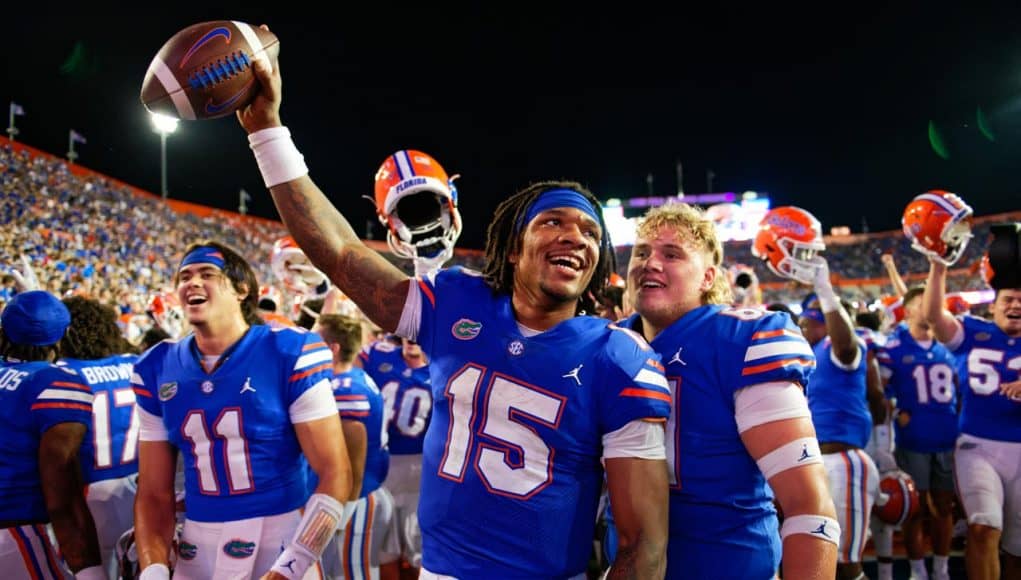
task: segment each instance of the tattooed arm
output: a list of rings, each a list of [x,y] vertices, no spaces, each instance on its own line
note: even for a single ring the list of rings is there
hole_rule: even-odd
[[[378,253],[365,245],[357,236],[348,222],[307,175],[298,179],[275,186],[270,190],[276,205],[290,233],[315,266],[327,274],[333,283],[350,298],[378,326],[388,331],[396,330],[407,297],[409,278]]]
[[[296,179],[275,185],[270,190],[275,204],[291,235],[316,267],[323,271],[339,289],[352,299],[371,320],[386,331],[396,330],[404,306],[408,290],[409,278],[379,254],[365,245],[358,237],[346,219],[308,176],[304,175]],[[283,126],[279,114],[282,92],[282,88],[279,64],[271,68],[265,61],[259,60],[255,64],[255,71],[261,85],[260,92],[250,104],[238,111],[238,119],[244,129],[250,134],[263,129]]]

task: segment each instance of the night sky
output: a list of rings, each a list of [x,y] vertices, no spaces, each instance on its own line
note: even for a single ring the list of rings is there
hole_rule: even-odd
[[[135,3],[128,13],[91,7],[5,8],[0,111],[13,99],[28,113],[17,120],[22,142],[61,155],[72,127],[89,140],[78,148],[81,164],[156,193],[160,188],[159,141],[137,96],[150,59],[177,30],[195,22],[225,18],[268,24],[280,38],[285,97],[282,114],[316,181],[362,233],[374,212],[368,200],[377,166],[396,149],[417,148],[434,155],[450,173],[460,173],[461,211],[466,223],[459,246],[480,249],[489,217],[501,199],[532,181],[557,178],[578,179],[602,198],[646,195],[650,172],[656,196],[676,193],[675,163],[683,162],[685,193],[705,193],[707,169],[715,173],[713,191],[768,191],[775,205],[796,204],[816,213],[826,227],[849,224],[853,231],[894,229],[909,198],[930,188],[958,191],[981,214],[1021,209],[1021,8],[904,3],[876,4],[856,12],[821,3],[805,9],[766,7],[744,9],[731,2],[710,11],[623,3],[613,11],[592,12],[593,4],[553,8],[510,3],[479,3],[470,9],[439,9],[440,3],[420,3],[413,10],[379,2],[337,4],[341,19],[279,1],[272,10],[186,9]],[[233,118],[182,124],[167,144],[170,197],[234,210],[241,187],[251,193],[250,213],[276,218],[241,129]]]

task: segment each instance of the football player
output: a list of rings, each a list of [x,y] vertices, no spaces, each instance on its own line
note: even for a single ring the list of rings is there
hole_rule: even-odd
[[[390,469],[383,486],[392,494],[395,504],[395,517],[400,535],[402,557],[413,569],[421,566],[421,534],[418,526],[417,513],[420,494],[423,444],[432,406],[431,382],[428,358],[417,343],[406,339],[399,339],[402,345],[398,346],[387,340],[378,341],[362,350],[359,356],[360,364],[381,389],[385,404],[390,457]]]
[[[422,577],[573,577],[584,573],[591,548],[604,463],[621,540],[612,576],[662,577],[665,564],[667,484],[662,421],[668,417],[671,397],[656,355],[641,338],[594,317],[576,316],[586,292],[601,293],[613,269],[614,256],[596,198],[576,182],[540,182],[501,202],[489,227],[485,271],[480,275],[455,267],[429,277],[412,279],[366,245],[312,180],[279,115],[281,84],[279,69],[259,60],[256,70],[262,88],[251,104],[238,112],[264,179],[290,232],[315,264],[380,327],[418,342],[430,358],[434,405],[424,447],[419,520],[423,537]]]
[[[957,318],[945,309],[946,272],[963,251],[971,234],[968,225],[972,210],[958,196],[945,192],[930,192],[915,198],[905,211],[905,231],[913,241],[913,247],[929,257],[930,267],[922,307],[936,339],[947,346],[958,359],[964,361],[967,374],[961,377],[962,403],[959,426],[960,433],[954,452],[954,466],[957,485],[968,523],[965,557],[968,578],[981,580],[1000,578],[1000,547],[1004,553],[1004,578],[1021,577],[1021,477],[1018,470],[1018,459],[1021,455],[1021,399],[1010,396],[1010,389],[1018,387],[1021,368],[1021,275],[1004,276],[1002,280],[992,279],[995,297],[990,309],[993,319],[989,321],[967,315]]]
[[[371,377],[353,364],[360,350],[362,327],[357,319],[335,314],[324,314],[319,317],[315,327],[333,353],[334,367],[333,389],[352,466],[353,480],[351,500],[354,511],[337,547],[342,571],[338,569],[336,577],[352,580],[367,580],[380,577],[380,565],[393,565],[390,578],[396,578],[400,568],[396,565],[401,552],[394,523],[394,498],[381,485],[386,478],[390,461],[385,420],[384,399]]]
[[[669,204],[650,210],[639,227],[628,268],[628,285],[632,290],[636,314],[622,324],[642,333],[662,358],[675,394],[668,427],[667,445],[671,483],[667,578],[774,578],[782,555],[785,578],[833,578],[840,531],[803,389],[816,362],[810,348],[788,315],[757,308],[732,307],[730,285],[722,263],[723,251],[713,223],[696,208],[684,204]],[[774,493],[784,513],[783,527],[779,527],[773,501]],[[610,500],[615,521],[617,504]]]
[[[923,288],[916,286],[903,295],[905,323],[896,327],[880,351],[879,358],[888,396],[896,400],[894,423],[897,444],[895,454],[898,467],[910,476],[919,492],[921,509],[915,517],[904,523],[903,530],[913,576],[921,579],[928,578],[924,560],[926,549],[923,534],[924,515],[929,504],[936,509],[929,520],[933,549],[933,577],[939,580],[948,580],[948,558],[952,538],[954,489],[952,453],[958,430],[956,362],[946,347],[935,341],[922,307]],[[880,576],[892,577],[892,571],[880,567]]]
[[[290,579],[316,574],[316,565],[329,539],[342,522],[343,505],[351,493],[351,473],[331,386],[332,355],[318,335],[296,329],[273,329],[261,323],[256,307],[258,284],[251,266],[231,249],[214,241],[189,245],[175,275],[179,298],[194,333],[176,342],[164,341],[151,349],[137,362],[132,379],[138,401],[140,419],[139,480],[135,513],[135,540],[143,578],[168,578],[175,513],[174,480],[177,449],[183,452],[186,518],[177,551],[175,578],[260,577],[268,572]],[[314,494],[308,498],[302,454],[320,478]]]
[[[838,299],[830,281],[828,265],[819,253],[825,249],[818,220],[804,209],[789,206],[772,209],[764,218],[753,246],[755,252],[777,274],[814,287],[815,292],[804,301],[798,325],[814,352],[817,367],[807,387],[808,404],[825,466],[841,532],[837,562],[837,578],[852,579],[863,575],[861,560],[869,527],[869,517],[879,484],[879,474],[873,461],[864,450],[872,434],[874,419],[870,406],[877,414],[884,410],[882,393],[877,380],[872,391],[867,388],[868,360],[865,342],[856,335],[848,314]],[[885,416],[874,417],[877,425],[885,421]]]
[[[81,381],[90,386],[93,394],[92,420],[80,451],[83,478],[87,488],[87,501],[98,532],[104,567],[111,578],[117,577],[116,544],[122,534],[133,526],[133,511],[138,469],[137,459],[139,420],[130,379],[133,365],[138,356],[130,353],[130,346],[123,337],[117,324],[117,314],[113,309],[93,299],[73,297],[63,300],[71,315],[71,323],[61,343],[62,358],[57,364],[75,371]]]
[[[84,496],[79,464],[79,450],[92,418],[93,395],[88,385],[75,371],[52,364],[59,354],[59,343],[71,321],[69,311],[58,299],[44,291],[27,291],[17,294],[0,315],[0,356],[4,357],[0,371],[0,436],[5,443],[0,458],[0,566],[4,577],[31,578],[65,578],[68,574],[64,562],[78,578],[96,580],[105,578],[95,525]],[[47,523],[51,524],[59,546],[59,556],[47,533]]]

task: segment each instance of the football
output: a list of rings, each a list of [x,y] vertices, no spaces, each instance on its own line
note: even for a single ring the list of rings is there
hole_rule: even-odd
[[[255,59],[267,58],[275,68],[280,44],[276,36],[267,30],[241,22],[224,20],[199,23],[179,31],[162,46],[150,65],[144,79],[141,92],[141,101],[149,111],[184,120],[211,119],[228,115],[249,103],[259,88],[252,66]]]

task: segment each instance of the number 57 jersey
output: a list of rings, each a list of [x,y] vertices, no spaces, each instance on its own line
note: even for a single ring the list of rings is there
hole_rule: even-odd
[[[955,345],[947,344],[954,355],[966,361],[967,376],[961,377],[963,396],[959,431],[978,437],[1000,441],[1021,442],[1021,401],[1009,399],[999,388],[1004,383],[1021,379],[1021,337],[1010,337],[992,322],[966,315],[959,319],[964,327],[961,343]]]
[[[671,396],[656,355],[640,337],[597,318],[577,316],[544,332],[527,337],[516,322],[508,295],[494,295],[481,278],[454,267],[417,282],[421,300],[417,340],[431,360],[434,408],[425,441],[419,518],[423,535],[423,567],[433,573],[465,578],[562,578],[584,573],[590,552],[602,479],[602,436],[635,420],[668,418]]]

